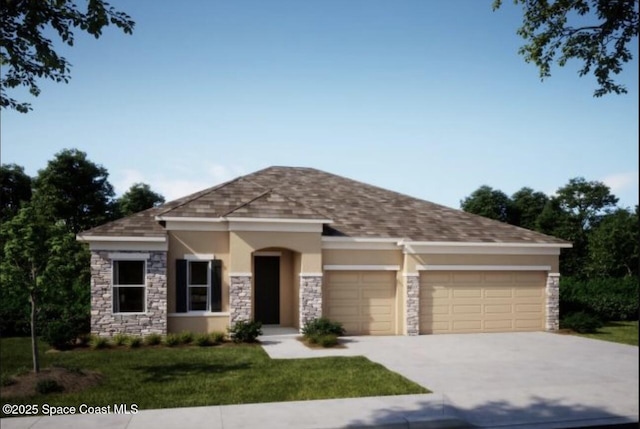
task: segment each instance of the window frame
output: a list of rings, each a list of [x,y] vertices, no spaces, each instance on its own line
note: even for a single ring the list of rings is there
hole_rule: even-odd
[[[187,264],[186,277],[186,305],[187,303],[186,313],[197,314],[205,314],[210,312],[211,306],[210,299],[211,301],[211,289],[212,285],[211,272],[211,260],[195,258],[186,259]],[[191,275],[191,263],[206,263],[207,285],[197,284],[192,285],[190,282]],[[205,310],[191,310],[191,288],[202,288],[206,288],[206,293]]]
[[[113,315],[143,315],[147,313],[147,258],[136,258],[133,254],[131,258],[123,257],[113,258],[111,261],[111,291],[112,295],[111,304],[111,310]],[[115,305],[116,289],[121,288],[143,288],[143,308],[141,312],[136,311],[132,312],[115,311]],[[120,262],[143,262],[143,285],[123,285],[117,284],[116,273],[116,264]]]

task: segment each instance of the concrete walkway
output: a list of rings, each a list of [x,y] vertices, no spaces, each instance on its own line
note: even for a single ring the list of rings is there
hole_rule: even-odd
[[[261,338],[264,348],[271,357],[280,359],[313,357],[362,355],[432,390],[432,394],[278,403],[254,404],[140,411],[134,415],[91,415],[1,419],[1,428],[159,428],[220,428],[229,429],[252,428],[331,428],[354,427],[419,428],[453,428],[474,426],[492,428],[563,428],[638,422],[638,347],[547,333],[485,334],[402,337],[348,337],[345,349],[311,350],[296,340],[297,335],[285,331]]]

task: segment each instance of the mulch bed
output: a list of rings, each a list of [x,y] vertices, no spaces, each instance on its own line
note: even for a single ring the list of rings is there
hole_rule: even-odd
[[[38,374],[31,372],[17,376],[12,377],[13,383],[7,386],[0,387],[0,393],[3,398],[16,397],[32,396],[37,394],[36,386],[39,381],[47,379],[56,381],[63,388],[62,393],[69,393],[81,391],[97,385],[102,381],[103,376],[98,372],[86,370],[71,370],[60,367],[43,368]]]

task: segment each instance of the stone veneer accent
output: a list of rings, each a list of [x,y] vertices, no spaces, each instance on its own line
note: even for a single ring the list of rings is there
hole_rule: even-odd
[[[559,329],[559,287],[560,273],[549,273],[547,277],[546,286],[546,323],[545,328],[549,331],[555,331]]]
[[[91,333],[102,336],[112,336],[119,333],[138,335],[146,335],[154,333],[164,335],[167,331],[167,287],[166,276],[167,252],[163,251],[128,252],[118,252],[119,255],[131,254],[133,255],[148,254],[149,258],[146,262],[146,314],[113,314],[112,307],[113,303],[112,276],[112,261],[108,254],[115,252],[103,251],[91,251]]]
[[[406,333],[410,336],[419,335],[419,322],[420,300],[419,295],[420,289],[419,274],[405,274],[406,298]]]
[[[251,275],[230,275],[230,301],[229,305],[230,311],[230,325],[232,326],[239,321],[247,321],[251,319],[252,294],[251,287]]]
[[[322,317],[322,275],[312,275],[300,274],[299,301],[299,326],[301,330],[307,322],[314,319]]]

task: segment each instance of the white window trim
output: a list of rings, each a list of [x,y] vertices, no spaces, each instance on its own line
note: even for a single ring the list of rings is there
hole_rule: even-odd
[[[109,259],[116,260],[128,261],[132,261],[149,260],[151,255],[148,253],[109,253],[108,255]]]
[[[187,280],[186,284],[187,302],[187,313],[192,313],[196,314],[199,313],[203,314],[211,312],[210,311],[211,278],[211,260],[192,259],[184,258],[188,260],[187,265]],[[207,262],[207,285],[192,285],[189,283],[191,266],[191,262]],[[206,287],[207,294],[206,297],[206,310],[191,310],[190,289],[193,288],[201,288]]]
[[[131,315],[147,315],[147,257],[146,259],[131,257],[129,256],[134,256],[145,255],[143,254],[113,254],[114,255],[119,255],[126,256],[126,258],[112,258],[111,271],[111,292],[112,296],[111,303],[111,311],[113,315],[122,315],[126,316]],[[138,288],[142,287],[144,292],[143,297],[143,303],[144,307],[142,312],[116,312],[114,308],[114,302],[115,288],[121,288],[123,287],[134,287]],[[144,273],[143,277],[144,281],[144,285],[116,285],[115,280],[115,275],[114,271],[116,262],[126,262],[129,261],[142,261],[144,265]],[[111,257],[112,254],[109,255]]]
[[[215,255],[212,253],[197,253],[193,254],[184,254],[182,258],[188,261],[209,261],[215,259]]]

